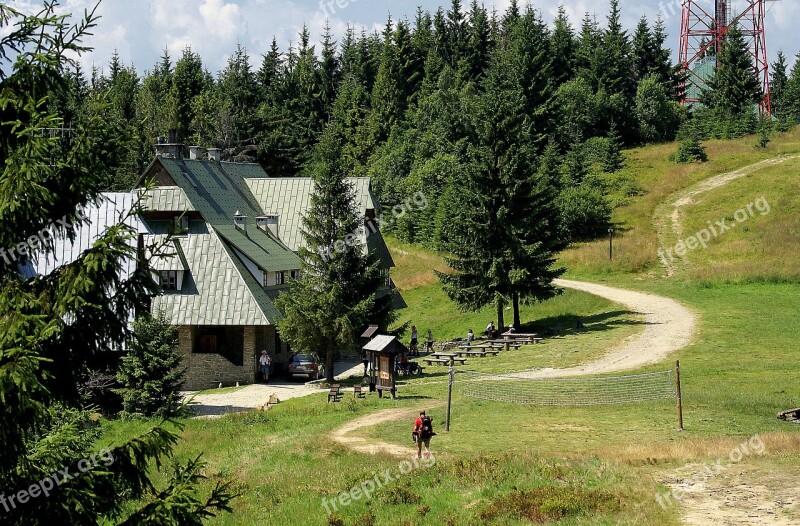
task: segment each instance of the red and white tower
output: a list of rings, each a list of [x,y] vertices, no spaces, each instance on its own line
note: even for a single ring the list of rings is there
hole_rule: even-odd
[[[765,30],[766,3],[776,0],[743,0],[747,7],[734,14],[731,7],[732,0],[682,0],[682,13],[679,61],[682,71],[680,90],[685,104],[691,104],[697,102],[715,68],[719,65],[717,59],[724,37],[731,26],[738,25],[748,44],[748,49],[754,64],[755,74],[761,85],[763,96],[760,106],[760,111],[767,114],[771,113],[769,75],[769,67],[766,47]],[[713,3],[713,12],[710,8]]]

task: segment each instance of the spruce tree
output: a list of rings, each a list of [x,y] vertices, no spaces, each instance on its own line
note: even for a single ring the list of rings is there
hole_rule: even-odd
[[[188,47],[183,50],[182,56],[176,63],[172,78],[169,95],[174,113],[171,117],[171,127],[177,131],[177,137],[179,141],[188,140],[191,123],[195,118],[192,106],[193,98],[201,94],[207,84],[203,69],[202,58]]]
[[[800,51],[796,56],[787,84],[785,96],[781,97],[785,102],[785,110],[787,118],[796,123],[800,122]]]
[[[650,74],[655,65],[654,48],[654,40],[646,17],[642,16],[638,23],[632,39],[632,51],[633,73],[637,82],[641,81],[645,77]]]
[[[550,55],[552,58],[551,68],[554,85],[556,87],[573,78],[575,72],[576,52],[577,44],[573,29],[570,22],[563,5],[559,6],[550,42]]]
[[[701,99],[704,104],[724,117],[736,117],[753,114],[755,105],[761,101],[761,91],[743,34],[738,27],[734,26],[727,32],[718,57],[718,66],[708,84],[708,89],[702,95]]]
[[[252,142],[255,134],[255,115],[257,107],[259,94],[255,75],[251,68],[248,52],[240,44],[228,60],[226,67],[220,74],[216,87],[219,98],[224,107],[224,115],[229,115],[231,133],[226,142],[222,146],[229,147],[235,145],[239,146],[248,141]]]
[[[336,351],[349,351],[362,330],[371,323],[375,323],[385,330],[391,320],[391,294],[379,296],[379,290],[383,282],[377,258],[374,253],[365,253],[357,235],[364,227],[364,218],[360,217],[353,188],[347,180],[342,156],[343,140],[341,124],[335,119],[326,129],[315,151],[310,173],[314,180],[314,192],[303,223],[305,246],[299,252],[302,259],[302,278],[292,284],[291,293],[281,295],[275,304],[285,314],[278,324],[281,334],[294,348],[308,352],[324,349],[326,380],[332,383],[334,379],[333,365]]]
[[[505,55],[496,57],[484,83],[484,90],[474,101],[474,108],[471,112],[474,120],[475,136],[457,191],[450,194],[454,216],[443,240],[446,251],[453,255],[446,260],[455,271],[451,274],[438,273],[448,295],[462,310],[477,310],[490,303],[496,307],[498,327],[504,327],[504,309],[509,303],[513,305],[515,326],[519,326],[519,301],[541,301],[559,293],[551,282],[565,270],[553,268],[555,253],[563,247],[553,190],[546,178],[536,173],[534,143],[530,122],[525,115],[526,100],[518,72],[502,59]]]
[[[786,112],[787,102],[786,97],[789,78],[787,74],[787,65],[785,56],[783,52],[779,51],[777,55],[777,60],[771,65],[771,80],[770,84],[771,92],[771,102],[773,114],[779,119],[783,118]]]
[[[330,29],[330,25],[326,21],[323,37],[321,57],[319,68],[320,97],[322,106],[321,110],[326,122],[330,120],[332,108],[336,98],[336,92],[340,79],[340,68],[339,59],[336,54],[336,43],[333,39]]]
[[[469,18],[468,40],[466,61],[468,66],[469,79],[478,80],[483,76],[488,66],[492,49],[491,32],[489,21],[488,13],[483,5],[479,5],[477,0],[473,0],[471,6]]]
[[[22,279],[19,266],[28,257],[53,257],[55,240],[73,239],[83,219],[82,209],[99,199],[103,174],[110,170],[105,144],[115,138],[99,105],[89,105],[61,156],[52,158],[56,139],[40,132],[42,128],[62,127],[61,117],[46,110],[49,92],[64,81],[64,73],[75,56],[88,50],[80,41],[96,23],[93,11],[74,24],[52,1],[34,15],[24,15],[5,5],[0,6],[0,30],[16,25],[24,31],[8,32],[0,45],[2,61],[15,49],[13,64],[0,78],[4,118],[0,128],[0,156],[3,168],[0,174],[0,275],[0,398],[0,441],[4,449],[0,461],[0,487],[20,492],[58,472],[80,473],[79,477],[58,476],[58,484],[47,496],[3,510],[3,524],[26,526],[34,524],[200,524],[219,510],[229,510],[231,495],[226,484],[217,484],[206,500],[199,489],[203,466],[200,462],[178,463],[175,475],[166,477],[164,490],[154,484],[152,469],[171,456],[178,437],[172,426],[160,424],[132,439],[107,436],[80,405],[79,379],[92,359],[121,345],[128,338],[128,320],[136,310],[145,310],[156,288],[146,264],[127,278],[122,270],[130,260],[137,260],[136,229],[122,223],[108,227],[76,260],[63,263],[47,275]],[[97,443],[111,444],[101,463],[83,463],[98,457]]]
[[[117,374],[117,379],[123,387],[116,391],[122,396],[124,410],[130,414],[140,414],[145,416],[168,417],[177,414],[180,402],[180,392],[184,382],[185,367],[182,366],[183,354],[178,348],[178,339],[176,335],[176,328],[171,326],[162,312],[155,315],[145,315],[136,320],[133,326],[133,336],[130,341],[128,352],[123,356]]]

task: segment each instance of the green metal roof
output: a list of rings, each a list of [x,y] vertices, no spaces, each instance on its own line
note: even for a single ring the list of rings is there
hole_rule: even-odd
[[[181,244],[181,238],[173,237],[170,241],[167,234],[148,235],[146,246],[152,246],[155,251],[153,254],[147,249],[146,256],[149,260],[151,269],[156,271],[179,270],[185,271],[190,269]]]
[[[184,191],[190,203],[214,229],[220,236],[230,243],[248,258],[265,271],[285,271],[301,268],[300,258],[290,248],[256,226],[255,218],[264,214],[245,181],[245,177],[265,176],[264,171],[256,164],[216,162],[159,157],[158,159],[175,181]],[[234,225],[233,220],[236,211],[247,217],[245,231]]]
[[[260,285],[216,232],[202,221],[191,221],[188,236],[178,239],[190,271],[185,275],[182,291],[162,294],[153,299],[153,311],[163,310],[171,324],[178,325],[270,325],[275,323],[281,316]],[[145,235],[145,243],[156,241],[159,235]]]
[[[304,177],[284,178],[266,178],[260,177],[248,176],[245,180],[255,198],[266,214],[278,214],[278,228],[280,240],[295,252],[304,244],[302,230],[304,217],[310,206],[311,196],[314,191],[314,179]],[[361,217],[366,217],[367,209],[379,210],[379,205],[370,190],[370,179],[366,177],[347,178],[353,188]]]

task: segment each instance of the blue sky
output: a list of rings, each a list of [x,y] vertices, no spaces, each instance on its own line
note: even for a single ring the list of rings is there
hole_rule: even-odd
[[[166,46],[175,58],[187,44],[200,53],[207,68],[215,73],[225,65],[227,58],[238,42],[245,46],[259,64],[258,56],[267,50],[274,35],[283,49],[287,48],[290,40],[297,41],[296,36],[304,24],[308,25],[314,37],[319,38],[327,18],[336,37],[340,37],[349,23],[370,29],[383,27],[390,12],[395,19],[406,18],[412,20],[418,5],[432,11],[441,5],[448,9],[451,0],[321,0],[274,0],[103,0],[98,11],[102,16],[94,35],[86,42],[96,50],[81,59],[85,66],[104,67],[115,48],[125,64],[134,64],[139,72],[152,68]],[[780,0],[770,4],[767,23],[767,42],[771,61],[780,48],[790,57],[800,51],[800,40],[796,35],[795,22],[800,19],[800,3],[795,0]],[[623,23],[631,30],[643,13],[653,21],[660,12],[665,21],[670,35],[669,45],[676,57],[680,22],[680,0],[621,0]],[[585,12],[594,13],[603,24],[608,8],[608,0],[540,0],[532,4],[542,12],[545,19],[551,22],[559,3],[563,3],[576,28]],[[79,14],[95,0],[61,0],[65,11]],[[486,7],[504,11],[510,0],[484,0]],[[40,3],[35,0],[16,0],[11,3],[28,11]],[[748,0],[734,0],[734,10],[740,4]]]

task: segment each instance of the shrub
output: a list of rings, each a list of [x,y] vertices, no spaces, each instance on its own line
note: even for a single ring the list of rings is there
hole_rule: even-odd
[[[558,199],[563,224],[570,240],[578,240],[591,239],[605,234],[610,224],[611,212],[610,204],[600,189],[586,184],[565,188],[561,193]]]
[[[677,163],[705,162],[708,158],[704,148],[696,136],[692,136],[682,141],[682,142],[677,152],[672,159]]]
[[[755,146],[760,149],[765,149],[771,140],[772,128],[772,123],[769,117],[765,116],[761,116],[759,120],[757,141]]]
[[[178,348],[178,340],[173,326],[169,325],[163,312],[155,316],[146,315],[138,319],[134,324],[130,351],[123,357],[116,377],[123,387],[115,390],[122,396],[124,411],[129,413],[161,417],[176,415],[179,402],[179,394],[184,382],[185,368],[181,367],[182,356]]]

